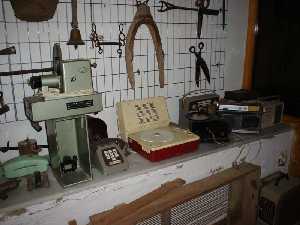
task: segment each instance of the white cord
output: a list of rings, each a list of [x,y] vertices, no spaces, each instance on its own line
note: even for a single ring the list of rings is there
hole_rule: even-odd
[[[240,157],[242,154],[247,145],[249,146],[249,144],[245,143],[245,141],[243,137],[237,134],[233,133],[233,135],[234,135],[240,139],[241,142],[242,140],[242,145],[240,146],[240,150],[237,156],[233,162],[232,161],[232,166],[235,167],[236,167],[240,164],[238,162]],[[246,156],[241,159],[240,162],[244,162],[246,159],[249,153],[249,148],[246,150],[248,150]]]
[[[257,152],[253,159],[250,160],[250,162],[252,162],[257,159],[257,158],[260,154],[262,149],[262,141],[263,140],[259,139],[259,147]]]

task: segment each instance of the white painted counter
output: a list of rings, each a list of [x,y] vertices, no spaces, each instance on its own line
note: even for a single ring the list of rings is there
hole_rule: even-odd
[[[27,225],[32,224],[36,225],[40,224],[47,225],[67,224],[70,219],[76,219],[79,225],[87,224],[89,220],[88,216],[104,210],[109,209],[123,202],[129,202],[156,188],[161,184],[179,177],[189,182],[204,178],[218,171],[232,167],[232,161],[244,159],[249,162],[262,166],[262,176],[268,175],[278,170],[287,171],[287,163],[283,166],[278,165],[278,158],[288,161],[293,137],[293,131],[283,125],[269,131],[262,135],[253,135],[243,136],[241,141],[235,136],[236,141],[224,145],[208,144],[200,144],[199,148],[196,152],[162,161],[163,162],[152,163],[144,159],[136,153],[132,153],[129,157],[130,166],[130,170],[111,176],[103,176],[96,172],[92,182],[84,183],[64,190],[58,184],[50,172],[50,183],[51,187],[47,189],[38,189],[30,193],[21,188],[13,192],[9,192],[9,198],[5,201],[0,200],[0,225]]]

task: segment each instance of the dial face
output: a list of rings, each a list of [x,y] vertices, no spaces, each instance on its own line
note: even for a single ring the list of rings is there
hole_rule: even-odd
[[[212,114],[210,113],[215,113],[218,104],[217,101],[210,99],[206,100],[197,101],[190,103],[189,107],[189,111],[196,111],[201,113]]]
[[[113,147],[108,147],[110,148],[104,149],[102,151],[102,156],[106,165],[108,166],[112,166],[120,164],[124,161],[123,160],[122,156],[117,148]]]
[[[136,112],[136,116],[139,122],[139,124],[144,124],[156,121],[158,121],[160,117],[159,116],[157,109],[153,102],[149,102],[149,103],[136,104],[135,107]]]

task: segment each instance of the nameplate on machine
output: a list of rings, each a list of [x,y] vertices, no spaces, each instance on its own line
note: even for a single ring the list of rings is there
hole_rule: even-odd
[[[85,108],[93,106],[93,100],[82,100],[84,101],[79,101],[66,103],[67,109],[68,110],[83,108]]]

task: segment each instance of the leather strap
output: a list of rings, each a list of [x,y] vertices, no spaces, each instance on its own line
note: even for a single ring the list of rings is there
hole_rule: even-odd
[[[161,39],[160,37],[158,28],[152,17],[149,6],[145,4],[142,4],[137,6],[137,11],[130,26],[128,31],[126,44],[125,49],[125,58],[128,76],[128,78],[132,88],[136,87],[135,86],[135,82],[133,70],[133,65],[132,63],[134,54],[133,49],[135,36],[139,27],[144,23],[148,28],[152,37],[156,53],[158,63],[159,71],[159,77],[160,87],[163,88],[164,86],[164,53],[162,49]]]

